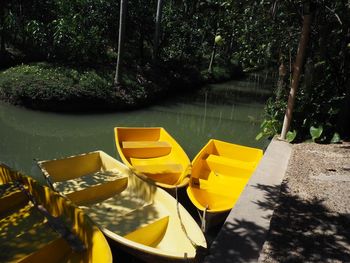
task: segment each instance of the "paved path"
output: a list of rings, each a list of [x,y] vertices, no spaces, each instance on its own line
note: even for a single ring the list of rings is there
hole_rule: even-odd
[[[270,221],[276,204],[275,199],[271,200],[270,196],[279,194],[279,188],[285,174],[292,149],[291,145],[285,142],[273,139],[266,151],[259,165],[256,170],[235,206],[231,211],[217,237],[214,241],[210,249],[210,254],[206,257],[204,262],[208,263],[243,262],[257,262],[270,225]]]

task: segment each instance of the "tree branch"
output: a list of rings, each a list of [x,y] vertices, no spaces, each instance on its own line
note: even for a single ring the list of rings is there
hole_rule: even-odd
[[[337,19],[340,24],[340,25],[344,25],[343,24],[340,18],[336,12],[327,6],[326,5],[326,9],[327,9],[333,13]]]

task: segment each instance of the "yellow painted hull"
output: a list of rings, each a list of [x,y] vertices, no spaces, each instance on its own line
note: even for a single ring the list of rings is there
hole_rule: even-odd
[[[83,211],[75,206],[68,200],[53,191],[47,187],[42,186],[32,179],[12,170],[4,165],[0,164],[0,262],[82,262],[112,262],[112,254],[106,239],[102,233],[83,212]],[[66,230],[75,237],[75,244],[80,244],[80,249],[61,235],[53,223],[52,218],[57,222],[57,220],[62,224],[58,225]],[[33,205],[35,201],[38,205]]]
[[[205,145],[192,162],[192,173],[190,183],[187,189],[187,193],[191,201],[199,210],[211,213],[217,213],[226,212],[233,208],[241,193],[245,187],[259,162],[263,154],[262,150],[229,143],[212,139]]]
[[[114,129],[115,135],[116,148],[124,164],[134,171],[139,177],[149,179],[155,183],[156,185],[166,189],[172,189],[184,187],[188,185],[190,173],[191,173],[190,166],[191,167],[189,158],[181,147],[171,135],[163,128],[156,128],[158,127],[148,128],[117,127]]]
[[[196,250],[187,237],[185,232],[199,246],[206,247],[206,242],[203,234],[194,220],[186,210],[168,193],[152,184],[148,183],[132,173],[130,169],[123,164],[101,151],[94,152],[70,157],[58,160],[41,161],[39,164],[45,176],[51,180],[54,188],[64,194],[74,202],[79,205],[102,230],[107,237],[114,241],[116,245],[145,260],[152,262],[194,260],[197,255]],[[185,231],[182,229],[181,222],[183,223]],[[178,207],[181,221],[177,212]]]

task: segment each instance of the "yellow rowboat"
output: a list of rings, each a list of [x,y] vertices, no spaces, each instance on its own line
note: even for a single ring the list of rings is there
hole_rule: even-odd
[[[112,256],[110,248],[103,234],[81,210],[75,206],[68,200],[53,191],[47,187],[42,186],[32,179],[12,170],[1,163],[0,165],[0,262],[85,262],[112,262]]]
[[[139,177],[147,178],[153,181],[156,185],[168,190],[187,186],[189,181],[190,172],[190,160],[182,148],[168,132],[163,128],[159,128],[155,127],[151,128],[142,128],[116,127],[114,129],[116,146],[123,163],[133,170]]]
[[[130,253],[135,255],[148,262],[179,261],[191,261],[199,257],[198,248],[206,248],[206,241],[199,227],[187,211],[167,192],[137,177],[128,167],[100,150],[90,153],[54,160],[42,161],[38,163],[45,176],[51,183],[53,188],[62,193],[82,208],[85,212],[116,245]]]
[[[217,140],[211,139],[201,150],[197,155],[192,162],[192,173],[190,183],[187,189],[187,193],[191,201],[199,210],[204,211],[210,214],[226,212],[232,209],[257,166],[263,154],[262,150],[229,143]]]

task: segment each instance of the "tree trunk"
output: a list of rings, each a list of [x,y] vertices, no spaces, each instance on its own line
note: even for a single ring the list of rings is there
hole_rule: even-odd
[[[211,74],[212,74],[213,70],[213,65],[216,53],[217,48],[216,39],[215,39],[217,35],[219,26],[220,16],[220,11],[218,7],[216,10],[217,16],[215,17],[214,24],[214,44],[213,44],[211,56],[208,69],[208,73]]]
[[[142,65],[144,62],[144,30],[142,26],[140,29],[139,27],[140,32],[139,45],[139,54]]]
[[[285,113],[283,125],[281,133],[281,139],[286,139],[286,135],[290,127],[295,100],[296,94],[298,87],[303,65],[307,46],[309,38],[311,25],[311,14],[303,15],[303,25],[297,53],[296,60],[293,70],[293,74],[291,86],[288,101],[287,108]]]
[[[229,39],[230,39],[229,44],[226,49],[226,63],[228,63],[229,64],[231,60],[233,51],[234,41],[234,36],[233,32],[232,32]]]
[[[157,3],[157,9],[155,27],[154,46],[153,54],[153,58],[156,60],[158,57],[160,37],[161,26],[162,14],[163,0],[158,0]]]
[[[124,39],[125,27],[125,18],[126,14],[127,0],[121,0],[120,3],[120,8],[119,25],[119,29],[118,46],[118,50],[117,61],[115,77],[114,82],[115,86],[119,86],[120,84],[120,70],[123,52]]]
[[[216,44],[215,41],[213,47],[210,61],[208,69],[209,74],[212,74],[213,70],[213,66],[214,60],[216,53]]]
[[[5,13],[4,7],[5,9],[4,3],[0,3],[0,23],[2,26],[2,28],[0,32],[0,53],[5,53],[5,32],[4,23],[5,17],[4,19]]]
[[[0,33],[0,52],[1,54],[5,53],[5,33],[4,31],[6,30],[2,29]]]

